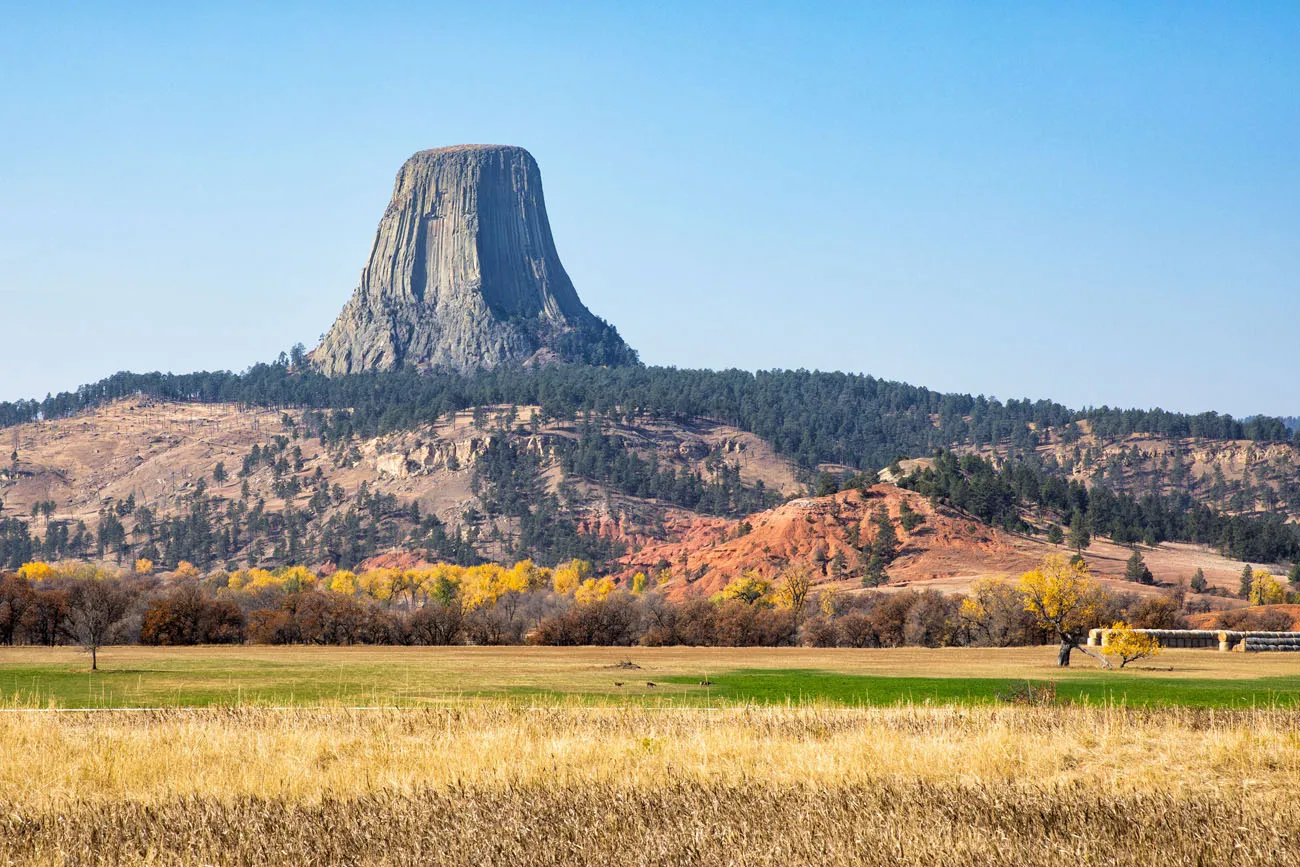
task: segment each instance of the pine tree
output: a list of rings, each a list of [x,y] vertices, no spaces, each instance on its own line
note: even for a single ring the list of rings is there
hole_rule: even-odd
[[[864,587],[876,587],[889,582],[889,577],[886,571],[883,559],[877,554],[873,553],[870,557],[864,570],[862,581]]]
[[[1208,585],[1202,569],[1198,567],[1190,580],[1190,589],[1195,593],[1203,593],[1208,589]]]
[[[910,534],[919,525],[924,522],[924,517],[911,508],[908,503],[905,501],[900,504],[900,515],[899,522],[903,529]]]
[[[1126,565],[1125,579],[1130,582],[1150,585],[1154,583],[1154,578],[1150,570],[1145,563],[1139,551],[1135,548]]]
[[[1293,590],[1300,591],[1300,560],[1293,563],[1287,574],[1287,580]]]
[[[877,530],[871,546],[872,556],[877,557],[884,563],[888,564],[897,556],[899,544],[896,532],[887,512],[882,507],[873,515]]]
[[[1238,596],[1243,599],[1248,599],[1252,588],[1253,580],[1253,568],[1249,563],[1242,570]]]
[[[1081,511],[1076,510],[1072,517],[1068,538],[1069,544],[1080,556],[1084,550],[1091,545],[1091,535],[1086,525],[1085,519]]]
[[[1064,533],[1062,529],[1059,525],[1052,523],[1047,527],[1047,540],[1050,544],[1057,545],[1061,544],[1064,539]]]

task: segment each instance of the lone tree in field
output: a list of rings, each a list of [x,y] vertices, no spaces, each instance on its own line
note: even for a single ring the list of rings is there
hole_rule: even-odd
[[[69,596],[69,621],[72,634],[81,649],[92,654],[92,670],[97,670],[97,652],[100,647],[111,642],[131,608],[133,599],[129,593],[117,586],[115,581],[88,579],[80,582]]]
[[[1121,621],[1115,623],[1112,627],[1103,651],[1106,655],[1118,659],[1121,669],[1131,662],[1158,655],[1162,650],[1159,640],[1148,634],[1138,632],[1125,622]]]
[[[1057,666],[1069,667],[1072,650],[1078,649],[1101,662],[1104,667],[1110,668],[1112,664],[1102,655],[1082,646],[1089,629],[1099,623],[1108,606],[1109,596],[1088,574],[1087,566],[1080,562],[1073,562],[1062,555],[1049,555],[1038,568],[1021,576],[1019,588],[1024,597],[1025,610],[1034,616],[1040,628],[1054,632],[1060,641]]]

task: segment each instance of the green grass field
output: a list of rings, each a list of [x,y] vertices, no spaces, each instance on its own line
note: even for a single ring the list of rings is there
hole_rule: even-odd
[[[1055,669],[1053,648],[868,650],[649,648],[154,648],[122,647],[103,651],[100,672],[89,672],[86,657],[70,649],[0,648],[0,697],[5,705],[19,707],[200,707],[218,705],[270,705],[421,706],[479,699],[511,699],[527,703],[638,703],[688,705],[820,703],[877,706],[904,703],[983,703],[1010,700],[1029,685],[1053,684],[1056,702],[1142,706],[1233,707],[1293,707],[1300,703],[1300,659],[1285,655],[1222,654],[1212,651],[1169,651],[1148,663],[1120,671],[1103,671],[1081,655],[1070,670]]]

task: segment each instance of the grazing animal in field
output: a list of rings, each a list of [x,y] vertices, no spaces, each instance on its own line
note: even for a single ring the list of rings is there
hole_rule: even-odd
[[[620,687],[624,686],[624,682],[614,682],[615,687]]]
[[[646,682],[646,686],[652,688],[656,687],[658,685],[654,682]]]

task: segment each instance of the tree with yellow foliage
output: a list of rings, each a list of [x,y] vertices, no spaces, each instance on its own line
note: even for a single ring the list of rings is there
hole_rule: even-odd
[[[777,608],[792,611],[798,619],[802,617],[812,584],[811,570],[806,564],[785,569],[773,594],[773,600]]]
[[[1139,632],[1123,621],[1118,621],[1112,626],[1102,651],[1106,656],[1118,659],[1120,668],[1140,659],[1156,656],[1163,650],[1158,639],[1148,634]]]
[[[639,595],[644,593],[648,587],[649,581],[647,575],[643,572],[636,572],[632,580],[631,593]]]
[[[734,600],[752,605],[761,604],[770,604],[769,595],[772,586],[770,581],[764,579],[751,570],[747,570],[727,584],[725,588],[712,597],[715,602]]]
[[[291,566],[280,571],[278,577],[281,587],[288,593],[300,592],[315,589],[318,580],[316,574],[302,566]]]
[[[491,563],[466,569],[460,583],[460,598],[466,611],[482,608],[492,608],[504,599],[508,599],[512,605],[520,595],[532,589],[533,574],[531,570],[507,569]]]
[[[371,598],[379,602],[390,604],[396,595],[400,594],[402,587],[402,574],[399,570],[386,568],[378,568],[364,571],[356,577],[359,589]]]
[[[839,614],[841,596],[841,592],[837,589],[833,587],[829,587],[818,593],[817,602],[818,608],[822,616],[829,618],[833,618]]]
[[[1031,616],[1025,611],[1024,596],[1015,584],[999,577],[987,577],[974,580],[962,601],[959,613],[960,623],[973,643],[998,647],[1010,646],[1035,642],[1035,630]]]
[[[1249,592],[1249,600],[1252,605],[1269,605],[1286,603],[1286,590],[1269,572],[1255,569]]]
[[[540,589],[552,581],[551,570],[538,566],[530,559],[525,559],[516,563],[511,570],[513,574],[511,580],[512,586],[522,587],[526,590]],[[591,564],[586,564],[589,568]]]
[[[195,579],[199,577],[200,573],[196,566],[188,561],[181,560],[173,571],[173,577],[178,579],[187,580]]]
[[[611,578],[607,576],[599,579],[587,578],[574,592],[574,600],[580,604],[584,604],[606,600],[618,587]]]
[[[155,562],[147,558],[140,558],[135,561],[134,569],[135,574],[142,576],[148,576],[153,574]]]
[[[421,592],[428,598],[444,606],[459,605],[460,590],[464,571],[462,567],[444,565],[440,565],[418,574],[417,582]]]
[[[359,589],[358,576],[349,570],[340,569],[331,574],[328,581],[328,588],[332,592],[344,595],[355,595]]]
[[[235,572],[227,578],[227,589],[252,595],[268,590],[281,589],[281,584],[278,578],[268,570],[257,568],[252,568],[245,571]]]
[[[554,592],[561,595],[567,595],[573,592],[588,578],[592,576],[593,568],[591,562],[575,559],[569,563],[558,567],[554,570],[552,584]]]
[[[56,571],[50,564],[40,561],[36,561],[22,564],[18,571],[18,576],[33,583],[38,583],[52,578],[56,575]]]
[[[1019,588],[1024,597],[1024,607],[1037,621],[1041,628],[1054,632],[1060,641],[1056,665],[1068,668],[1072,651],[1077,649],[1097,659],[1107,668],[1112,667],[1104,656],[1081,645],[1089,629],[1094,628],[1109,607],[1110,597],[1089,575],[1086,564],[1081,561],[1072,561],[1063,555],[1049,555],[1037,568],[1021,576]]]

